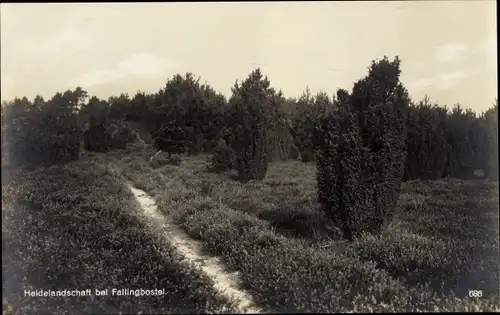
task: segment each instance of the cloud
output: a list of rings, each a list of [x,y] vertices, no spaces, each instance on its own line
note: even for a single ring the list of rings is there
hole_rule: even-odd
[[[424,61],[420,61],[413,64],[409,67],[410,70],[415,71],[421,71],[425,69],[426,67],[426,63]]]
[[[453,66],[457,64],[457,62],[466,57],[466,58],[470,59],[473,54],[479,49],[476,48],[471,50],[467,44],[461,43],[449,42],[441,45],[435,48],[431,59],[421,60],[415,62],[408,67],[409,72],[421,72],[432,69],[450,71],[449,66]],[[427,84],[428,78],[426,78],[424,83],[423,79],[417,79],[413,84],[421,85],[422,84]],[[492,45],[488,41],[488,49],[492,49]],[[486,50],[486,41],[484,46]],[[423,81],[419,83],[416,81]]]
[[[36,43],[36,46],[32,46],[32,49],[41,50],[48,52],[59,52],[65,50],[69,48],[76,49],[81,49],[87,47],[90,43],[90,37],[85,33],[75,28],[65,28],[57,33],[52,37],[47,40],[42,42]]]
[[[168,62],[153,55],[148,53],[140,53],[131,56],[120,63],[119,67],[119,71],[124,74],[140,76],[149,76],[154,75],[161,74],[168,68],[172,67],[174,65]]]
[[[410,68],[411,71],[418,72],[426,70],[434,70],[429,75],[420,77],[416,76],[415,80],[407,82],[407,86],[412,89],[419,90],[428,89],[430,88],[443,90],[450,89],[457,85],[462,80],[478,71],[469,67],[469,69],[457,68],[458,64],[457,62],[464,58],[470,59],[477,51],[477,47],[470,51],[470,47],[464,43],[451,42],[438,46],[434,51],[433,60],[429,61],[422,60],[413,64]]]
[[[82,87],[86,87],[98,85],[102,85],[127,78],[142,78],[163,75],[165,71],[173,67],[175,63],[157,57],[148,53],[139,53],[130,56],[124,60],[121,61],[116,69],[101,70],[97,70],[86,73],[78,80],[71,84],[69,86],[81,85]]]
[[[468,45],[461,43],[447,43],[437,47],[434,53],[434,57],[438,62],[443,63],[452,63],[458,61],[459,58],[463,56],[463,55],[468,49]]]
[[[429,77],[431,78],[422,78],[411,81],[407,84],[409,88],[414,89],[419,89],[431,87],[432,84],[434,80],[434,78]]]
[[[83,49],[91,44],[91,38],[84,29],[81,29],[72,23],[63,26],[56,32],[45,38],[33,38],[33,37],[25,39],[21,43],[23,50],[40,52],[51,53],[59,53],[63,51]]]
[[[93,39],[89,31],[89,27],[97,25],[101,22],[110,23],[117,13],[105,8],[91,7],[87,4],[80,4],[68,13],[65,13],[66,17],[61,20],[53,22],[57,26],[57,30],[52,33],[47,37],[34,37],[28,38],[22,43],[24,49],[40,51],[51,53],[55,53],[65,50],[74,50],[83,49],[91,46]]]
[[[454,71],[456,72],[451,72],[438,75],[437,78],[436,83],[438,88],[441,89],[449,89],[456,85],[458,82],[467,77],[467,74],[463,71]]]
[[[428,77],[420,78],[409,82],[407,85],[410,89],[417,90],[427,89],[430,88],[434,88],[442,90],[450,89],[457,85],[460,81],[468,76],[465,71],[455,71],[453,72],[443,73]]]
[[[74,83],[70,84],[70,86],[74,86],[79,85],[87,87],[88,86],[101,85],[115,81],[121,77],[120,73],[118,71],[108,70],[95,70],[97,71],[92,71],[84,74],[81,79]]]

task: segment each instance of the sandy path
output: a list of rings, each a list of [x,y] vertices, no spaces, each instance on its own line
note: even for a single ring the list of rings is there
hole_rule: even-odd
[[[156,204],[152,197],[142,190],[136,188],[129,183],[129,187],[143,210],[145,215],[154,221],[156,230],[165,237],[169,243],[173,244],[189,263],[199,268],[215,281],[214,288],[222,294],[237,301],[241,313],[261,313],[262,311],[255,306],[249,293],[240,288],[238,277],[238,273],[228,273],[223,266],[222,260],[218,257],[212,257],[201,253],[202,244],[200,241],[193,239],[173,223],[168,220],[168,218],[158,211]]]

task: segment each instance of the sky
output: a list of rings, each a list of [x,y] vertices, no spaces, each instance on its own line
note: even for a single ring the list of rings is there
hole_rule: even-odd
[[[468,1],[379,1],[284,2],[130,3],[4,3],[0,5],[1,33],[1,100],[25,96],[32,100],[38,93],[47,99],[56,93],[82,86],[89,94],[104,98],[126,92],[133,96],[137,91],[156,92],[175,74],[190,72],[228,97],[236,80],[243,81],[257,66],[271,80],[272,86],[283,91],[286,97],[298,96],[308,87],[313,93],[324,91],[332,96],[339,87],[351,91],[354,82],[366,75],[371,61],[387,55],[391,59],[398,55],[402,61],[401,80],[415,101],[427,95],[438,104],[451,106],[457,103],[479,112],[490,108],[497,96],[496,0],[472,0]]]

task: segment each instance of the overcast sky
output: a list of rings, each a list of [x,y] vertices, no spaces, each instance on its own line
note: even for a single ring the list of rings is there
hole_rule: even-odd
[[[331,95],[339,88],[351,90],[353,82],[365,75],[371,60],[399,55],[402,60],[402,79],[413,99],[419,99],[426,94],[434,101],[451,106],[458,102],[477,111],[490,108],[497,95],[496,0],[472,0],[468,1],[303,2],[211,3],[137,3],[1,4],[1,98],[8,101],[16,96],[26,96],[31,99],[38,93],[47,98],[55,94],[80,85],[91,94],[104,98],[126,92],[133,94],[138,90],[156,93],[173,74],[191,72],[228,96],[236,79],[242,81],[255,67],[260,67],[276,89],[282,89],[286,96],[299,96],[308,85],[313,93],[323,90]]]

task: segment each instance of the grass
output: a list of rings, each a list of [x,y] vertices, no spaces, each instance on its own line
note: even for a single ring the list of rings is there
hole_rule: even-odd
[[[199,271],[182,262],[180,256],[172,246],[150,232],[147,221],[138,215],[139,207],[132,194],[125,186],[125,179],[113,173],[105,164],[102,154],[73,163],[31,170],[4,170],[2,176],[2,256],[3,278],[3,309],[6,314],[40,314],[139,313],[202,313],[234,310],[233,303],[213,292],[213,280],[200,275]],[[111,295],[112,288],[145,289],[165,289],[166,295],[137,297],[131,296],[29,297],[24,295],[24,290],[62,290],[109,289]]]
[[[207,156],[184,157],[181,166],[167,166],[154,170],[147,165],[143,156],[129,156],[113,160],[124,176],[155,197],[161,211],[170,216],[192,237],[202,240],[207,250],[222,257],[232,269],[240,271],[244,284],[255,296],[260,305],[277,312],[310,312],[433,311],[498,311],[499,254],[498,233],[498,185],[484,181],[447,180],[430,182],[405,182],[395,218],[384,233],[378,236],[366,235],[349,244],[342,241],[338,229],[329,225],[318,209],[316,198],[315,165],[294,161],[271,163],[266,180],[242,184],[233,180],[235,174],[231,172],[218,174],[207,172]],[[468,298],[468,290],[483,290],[483,298]]]

